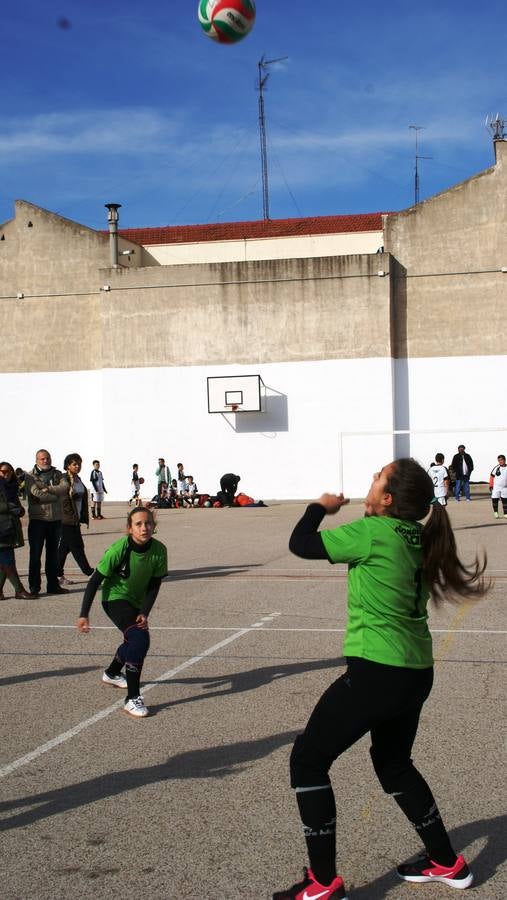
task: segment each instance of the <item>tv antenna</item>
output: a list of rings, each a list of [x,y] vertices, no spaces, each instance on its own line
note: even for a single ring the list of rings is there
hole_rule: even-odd
[[[269,205],[269,195],[268,172],[266,130],[264,102],[264,91],[269,75],[268,66],[272,64],[286,60],[287,56],[274,59],[266,60],[264,54],[258,64],[259,115],[259,125],[262,177],[263,211],[264,222],[270,220]]]
[[[413,125],[409,125],[408,128],[414,130],[415,134],[415,167],[414,190],[415,206],[420,202],[419,168],[418,164],[420,159],[428,160],[433,158],[428,156],[422,156],[418,154],[418,131],[423,130],[423,126]]]
[[[498,112],[494,120],[493,117],[488,115],[485,123],[493,135],[493,142],[507,140],[506,130],[507,128],[507,124],[506,120],[500,117]]]

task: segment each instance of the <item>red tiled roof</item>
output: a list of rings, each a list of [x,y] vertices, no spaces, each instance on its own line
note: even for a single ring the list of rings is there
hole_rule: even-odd
[[[373,213],[270,220],[177,226],[119,229],[119,234],[125,239],[143,245],[167,244],[286,237],[308,236],[322,234],[376,231],[382,229],[382,212]]]

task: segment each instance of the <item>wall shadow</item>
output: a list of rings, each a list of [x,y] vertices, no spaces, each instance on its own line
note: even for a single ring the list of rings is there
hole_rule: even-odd
[[[288,416],[288,396],[266,386],[266,395],[263,402],[265,411],[258,413],[239,413],[235,414],[234,430],[238,433],[258,433],[267,434],[281,432],[287,432],[289,427]]]

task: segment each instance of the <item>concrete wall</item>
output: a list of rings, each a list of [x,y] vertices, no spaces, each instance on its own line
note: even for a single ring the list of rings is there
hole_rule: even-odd
[[[128,496],[131,463],[138,462],[147,481],[147,496],[155,492],[154,467],[160,454],[173,466],[182,460],[203,490],[215,491],[223,471],[238,470],[245,490],[258,498],[313,497],[324,489],[343,487],[352,497],[364,494],[373,471],[395,455],[413,454],[428,466],[437,450],[449,460],[462,440],[476,461],[475,478],[486,479],[498,453],[507,451],[505,407],[498,395],[507,378],[507,358],[503,346],[507,253],[507,144],[500,143],[496,166],[415,208],[386,219],[385,254],[358,255],[161,266],[136,249],[129,267],[109,268],[109,238],[20,201],[16,206],[16,218],[0,228],[0,293],[4,330],[0,383],[5,417],[1,453],[16,465],[31,466],[36,448],[47,445],[59,464],[68,451],[79,451],[88,469],[94,456],[100,457],[112,500]],[[206,377],[260,373],[267,387],[267,412],[259,414],[208,415]]]
[[[398,266],[393,288],[394,306],[397,321],[398,337],[394,355],[403,357],[454,356],[478,356],[498,353],[500,340],[505,330],[505,305],[507,298],[507,274],[500,271],[507,266],[507,142],[496,142],[497,161],[494,167],[404,212],[387,217],[385,228],[385,250],[395,258]]]
[[[390,357],[390,279],[378,276],[378,270],[388,269],[390,263],[381,255],[315,259],[267,261],[244,264],[235,263],[198,266],[102,269],[94,273],[74,267],[73,292],[65,295],[61,285],[70,286],[67,272],[58,273],[50,284],[55,295],[3,300],[5,314],[12,325],[12,340],[2,348],[2,371],[66,371],[102,368],[185,366],[296,360]]]

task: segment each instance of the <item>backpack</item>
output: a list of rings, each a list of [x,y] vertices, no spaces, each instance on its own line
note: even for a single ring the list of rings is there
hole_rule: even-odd
[[[253,498],[243,493],[240,493],[236,496],[234,501],[236,505],[243,506],[254,504],[255,502]]]

